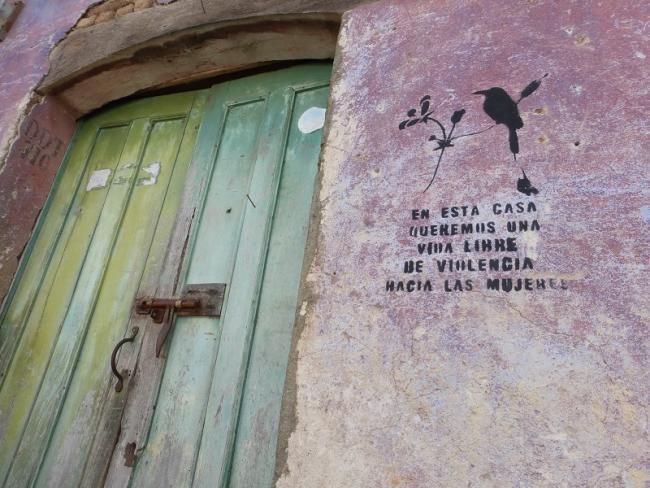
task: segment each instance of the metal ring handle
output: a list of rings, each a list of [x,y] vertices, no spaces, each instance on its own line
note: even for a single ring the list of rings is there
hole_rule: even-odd
[[[111,358],[111,369],[113,373],[118,379],[118,380],[115,386],[115,391],[119,393],[123,388],[123,377],[120,373],[117,368],[116,361],[116,357],[119,350],[125,343],[133,342],[138,333],[139,329],[138,327],[132,327],[132,335],[119,341],[116,345],[112,353]]]

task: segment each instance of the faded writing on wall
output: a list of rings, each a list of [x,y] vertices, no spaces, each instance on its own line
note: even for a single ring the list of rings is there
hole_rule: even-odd
[[[24,137],[20,141],[19,155],[22,160],[32,165],[40,167],[48,166],[51,160],[57,161],[60,160],[64,146],[64,142],[58,137],[53,134],[46,128],[41,125],[33,118],[24,124],[22,132]]]

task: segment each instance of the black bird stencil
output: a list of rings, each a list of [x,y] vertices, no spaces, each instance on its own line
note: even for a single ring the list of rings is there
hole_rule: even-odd
[[[502,87],[494,87],[484,90],[473,92],[476,95],[484,95],[485,98],[483,106],[484,112],[494,121],[496,125],[503,124],[509,129],[509,146],[515,160],[516,156],[519,152],[519,142],[517,130],[523,128],[524,125],[518,110],[518,105],[521,100],[534,92],[541,85],[542,79],[548,75],[546,73],[543,77],[530,83],[520,94],[520,98],[515,102],[509,94]]]
[[[510,149],[515,159],[519,151],[519,146],[517,130],[523,128],[523,123],[518,110],[517,104],[503,88],[497,87],[493,87],[487,90],[476,91],[473,94],[485,96],[483,107],[486,114],[495,121],[496,124],[503,124],[509,129],[509,141]]]
[[[435,133],[429,136],[428,140],[435,142],[437,146],[433,151],[439,151],[431,179],[424,190],[425,193],[434,183],[446,149],[454,147],[454,141],[463,138],[475,136],[482,134],[501,124],[505,125],[509,132],[509,146],[516,163],[519,150],[519,141],[517,130],[522,129],[524,125],[518,110],[518,105],[522,100],[535,92],[540,87],[542,81],[548,74],[529,83],[521,92],[517,102],[501,87],[493,87],[489,89],[473,92],[473,94],[479,94],[485,97],[483,108],[486,113],[495,123],[480,130],[459,134],[454,132],[466,112],[464,108],[456,109],[450,117],[451,127],[446,126],[443,122],[445,120],[433,116],[435,110],[431,108],[432,97],[428,94],[421,98],[419,114],[417,109],[411,108],[406,112],[407,118],[399,123],[399,130],[404,130],[422,124],[432,127]],[[538,190],[534,187],[522,168],[522,177],[517,180],[517,190],[529,196],[539,194]]]

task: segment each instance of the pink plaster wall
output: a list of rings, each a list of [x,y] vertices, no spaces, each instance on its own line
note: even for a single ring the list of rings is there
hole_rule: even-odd
[[[0,64],[3,68],[0,72],[0,148],[6,149],[6,145],[16,132],[18,121],[22,114],[22,106],[26,103],[32,91],[48,70],[48,57],[51,50],[65,35],[90,4],[97,3],[92,0],[25,0],[25,5],[4,41],[0,42]]]
[[[19,262],[51,187],[75,128],[75,119],[64,106],[49,98],[35,106],[22,122],[20,132],[11,149],[0,177],[0,250],[0,302],[9,288]]]
[[[51,100],[32,107],[38,100],[33,91],[48,69],[48,56],[52,49],[83,13],[92,0],[26,0],[25,5],[4,41],[0,42],[0,146],[0,303],[6,293],[32,229],[51,187],[52,182],[74,129],[75,117],[64,108]]]
[[[406,1],[372,3],[345,15],[331,96],[332,105],[322,164],[321,218],[302,307],[304,328],[297,344],[295,429],[288,442],[288,462],[278,484],[280,488],[313,486],[342,487],[647,487],[650,483],[649,369],[650,363],[648,279],[650,210],[648,116],[649,6],[635,1],[599,2],[470,0]],[[519,132],[521,151],[515,164],[508,149],[508,133],[501,125],[483,134],[454,141],[454,147],[447,148],[433,187],[423,194],[437,160],[436,143],[427,139],[436,126],[420,124],[400,131],[398,125],[425,94],[431,95],[434,114],[449,128],[453,110],[467,110],[455,134],[477,131],[491,124],[475,91],[500,85],[513,95],[547,72],[540,88],[519,104],[524,126]],[[533,259],[534,269],[523,271],[439,273],[436,258],[477,259],[484,256],[461,251],[462,237],[410,238],[409,226],[494,220],[498,233],[466,237],[516,237],[518,251],[510,256]],[[541,230],[509,235],[503,228],[512,217],[492,214],[496,202],[533,202],[538,211],[520,218],[539,220]],[[564,280],[567,288],[504,293],[486,289],[487,276]],[[432,291],[386,292],[386,280],[432,280]],[[454,242],[454,255],[419,255],[417,242]],[[443,218],[440,209],[454,205],[477,205],[481,215],[470,218]],[[540,194],[528,198],[515,189],[522,166]],[[446,281],[473,279],[472,291],[444,291]],[[404,260],[422,259],[424,271],[414,276],[403,273]],[[430,220],[412,221],[412,209],[431,209]]]

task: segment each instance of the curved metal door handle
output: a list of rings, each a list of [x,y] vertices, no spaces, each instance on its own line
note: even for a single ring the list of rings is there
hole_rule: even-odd
[[[132,335],[119,341],[116,345],[112,353],[111,358],[111,369],[113,373],[118,379],[118,380],[115,386],[115,391],[119,393],[122,391],[123,385],[123,377],[120,373],[117,368],[116,361],[116,357],[119,350],[125,343],[133,342],[138,333],[139,329],[138,327],[132,327]]]

